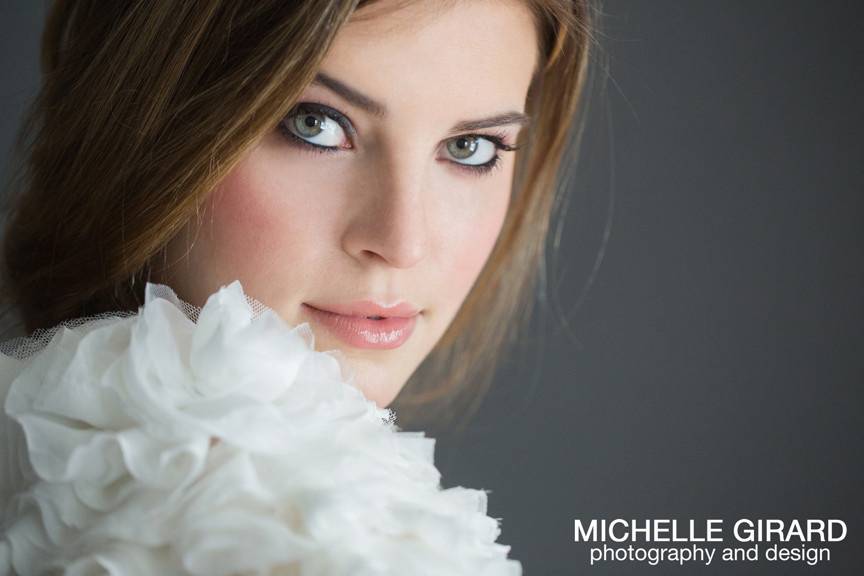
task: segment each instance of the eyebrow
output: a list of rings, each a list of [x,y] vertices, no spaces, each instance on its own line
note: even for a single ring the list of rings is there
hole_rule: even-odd
[[[385,118],[388,113],[386,105],[364,94],[331,76],[322,72],[318,72],[311,83],[325,87],[355,106],[379,118]],[[457,122],[449,132],[451,134],[512,124],[530,125],[530,116],[518,111],[509,111],[483,118]]]

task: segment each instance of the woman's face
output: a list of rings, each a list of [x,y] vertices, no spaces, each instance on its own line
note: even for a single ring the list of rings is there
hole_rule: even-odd
[[[238,278],[246,293],[272,308],[291,324],[310,322],[318,350],[341,349],[354,372],[356,385],[380,406],[387,406],[445,332],[481,271],[500,232],[509,203],[515,152],[496,149],[496,144],[513,145],[521,128],[520,119],[537,56],[537,40],[532,16],[523,3],[497,0],[459,2],[436,13],[426,1],[380,14],[372,12],[391,3],[385,0],[362,9],[373,18],[344,25],[321,65],[318,79],[307,87],[286,120],[259,141],[210,195],[201,218],[202,227],[196,236],[193,223],[168,246],[168,263],[177,263],[160,280],[172,286],[183,299],[200,306],[220,287]]]

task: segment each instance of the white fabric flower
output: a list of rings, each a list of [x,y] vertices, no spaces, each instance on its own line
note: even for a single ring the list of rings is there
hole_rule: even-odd
[[[281,574],[302,576],[347,575],[521,575],[521,564],[507,557],[509,547],[495,542],[500,532],[498,521],[487,516],[487,493],[462,487],[443,489],[433,459],[434,439],[399,429],[391,410],[379,408],[357,389],[339,351],[318,352],[308,323],[291,327],[273,311],[245,295],[238,280],[216,291],[200,310],[179,299],[168,286],[147,283],[144,305],[134,314],[84,319],[77,325],[64,323],[45,335],[4,343],[0,357],[0,395],[5,396],[5,414],[0,416],[0,499],[4,524],[0,552],[0,574],[135,575],[196,575]]]

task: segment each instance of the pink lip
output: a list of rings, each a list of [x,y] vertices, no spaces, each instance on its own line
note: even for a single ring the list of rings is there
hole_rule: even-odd
[[[382,307],[371,301],[366,300],[342,304],[324,304],[308,303],[307,305],[321,310],[347,316],[367,317],[370,316],[381,316],[385,318],[391,318],[395,317],[408,318],[418,314],[418,310],[406,302],[402,302],[397,305],[390,307]]]
[[[344,343],[354,347],[372,349],[392,349],[401,346],[411,335],[415,327],[418,311],[409,305],[403,303],[395,307],[383,308],[371,302],[364,301],[345,305],[327,305],[326,310],[304,302],[303,306],[313,317]],[[379,320],[367,318],[366,316],[383,316]]]

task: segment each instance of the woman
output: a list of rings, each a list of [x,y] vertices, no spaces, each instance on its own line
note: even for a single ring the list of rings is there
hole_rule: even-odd
[[[451,418],[457,401],[471,400],[472,411],[489,383],[495,360],[526,318],[556,191],[556,175],[565,160],[585,79],[591,19],[583,0],[481,0],[438,2],[328,0],[184,3],[160,2],[103,3],[59,0],[51,7],[43,38],[43,86],[22,131],[21,147],[26,160],[19,185],[12,192],[3,248],[3,297],[19,313],[26,333],[70,319],[114,311],[134,311],[144,303],[147,282],[169,285],[182,300],[200,308],[219,288],[239,279],[247,295],[265,304],[291,325],[310,323],[318,350],[339,349],[356,375],[356,386],[381,408],[392,405],[405,421],[434,413],[438,421]]]

